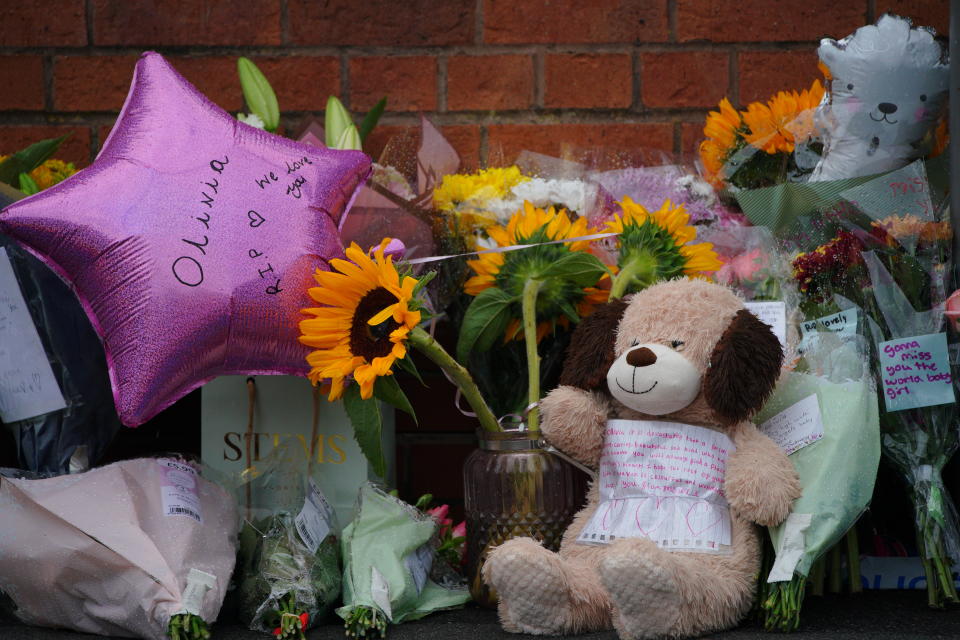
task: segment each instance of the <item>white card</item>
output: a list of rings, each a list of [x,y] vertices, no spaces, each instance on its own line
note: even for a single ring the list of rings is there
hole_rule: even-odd
[[[202,507],[198,493],[197,480],[198,475],[196,470],[191,466],[172,459],[158,459],[156,463],[160,466],[162,476],[161,487],[162,508],[165,516],[184,516],[192,519],[202,524]]]
[[[745,303],[746,309],[758,317],[760,321],[770,326],[773,332],[777,337],[780,342],[782,347],[786,350],[786,314],[785,303],[782,301],[753,301]]]
[[[789,455],[823,437],[823,423],[818,400],[816,394],[812,394],[762,423],[759,428]]]
[[[4,248],[0,247],[0,421],[10,423],[66,408],[66,403],[53,372]]]

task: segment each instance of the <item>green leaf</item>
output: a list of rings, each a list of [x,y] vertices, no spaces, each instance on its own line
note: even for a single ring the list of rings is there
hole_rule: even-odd
[[[373,130],[383,113],[388,99],[384,97],[367,113],[362,121],[358,130],[361,140],[365,141],[370,132]]]
[[[474,350],[485,351],[489,349],[498,338],[502,336],[510,320],[510,305],[516,300],[501,289],[493,287],[483,291],[473,300],[462,321],[457,347],[457,359],[464,363]]]
[[[366,400],[361,398],[359,385],[354,383],[349,385],[345,390],[343,397],[344,407],[354,429],[354,436],[361,450],[371,465],[375,474],[381,478],[386,475],[386,461],[384,456],[381,433],[382,429],[382,422],[378,402],[374,397]]]
[[[70,134],[55,138],[45,139],[15,153],[0,163],[0,181],[15,187],[19,187],[19,174],[24,173],[29,173],[38,167],[57,151],[61,144]]]
[[[356,127],[352,123],[345,129],[344,129],[333,148],[340,150],[361,150],[362,143]]]
[[[324,128],[325,126],[325,144],[330,148],[339,148],[337,144],[344,131],[349,127],[353,125],[352,119],[342,103],[336,96],[329,96],[326,107]]]
[[[400,410],[404,411],[416,421],[416,417],[414,409],[394,376],[381,376],[376,379],[374,390],[374,397],[387,403]]]
[[[266,77],[252,61],[241,56],[238,60],[238,72],[244,98],[251,111],[260,117],[264,124],[267,131],[275,131],[279,125],[279,107],[275,93]]]
[[[598,279],[608,270],[599,259],[588,253],[578,251],[566,254],[561,258],[553,262],[539,275],[543,278],[560,278],[571,282],[579,287],[585,287],[595,285]]]
[[[412,292],[412,295],[415,299],[419,294],[437,275],[437,271],[429,271],[420,276]]]
[[[395,361],[397,367],[412,375],[425,387],[427,386],[421,376],[412,358],[412,353],[408,350],[406,357]]]
[[[41,190],[39,187],[29,174],[25,173],[19,173],[19,189],[25,194],[29,196],[37,193]]]
[[[414,506],[421,511],[426,511],[429,507],[433,500],[433,495],[428,493],[422,495],[417,501]]]

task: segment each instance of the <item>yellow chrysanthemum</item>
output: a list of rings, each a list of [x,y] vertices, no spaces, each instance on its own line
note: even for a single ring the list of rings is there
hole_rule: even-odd
[[[513,215],[506,226],[492,226],[487,229],[488,236],[500,247],[527,244],[534,244],[539,246],[503,253],[482,253],[476,259],[468,261],[468,266],[476,273],[464,285],[465,292],[474,297],[490,287],[499,287],[519,300],[527,279],[538,275],[559,258],[571,252],[588,251],[591,241],[583,240],[566,243],[543,244],[551,241],[591,235],[597,231],[587,226],[586,218],[581,218],[571,221],[565,210],[540,209],[525,201],[524,208]],[[568,311],[575,309],[579,318],[589,315],[595,306],[605,301],[608,291],[595,286],[582,288],[558,278],[549,280],[537,297],[538,341],[551,331],[554,325],[569,326]],[[521,338],[522,334],[519,320],[513,320],[507,328],[506,339]],[[519,310],[513,317],[520,318]]]
[[[696,237],[696,229],[689,224],[689,216],[681,205],[674,206],[670,200],[666,200],[658,210],[652,212],[626,196],[620,204],[622,214],[615,214],[613,220],[607,223],[604,231],[618,233],[619,255],[617,265],[619,271],[610,296],[615,297],[642,289],[658,281],[685,275],[691,277],[707,277],[709,273],[717,271],[722,265],[710,243],[691,244]]]
[[[77,171],[74,164],[51,158],[46,161],[29,173],[30,176],[37,185],[40,190],[46,189],[54,185],[75,174]],[[8,156],[0,155],[0,162],[4,161]]]
[[[346,377],[351,376],[360,386],[361,398],[371,398],[377,377],[391,375],[394,362],[406,356],[406,340],[410,331],[420,323],[421,312],[410,306],[417,280],[408,276],[401,279],[389,256],[384,259],[385,238],[372,259],[354,243],[346,251],[347,260],[335,259],[331,261],[332,271],[317,270],[314,276],[319,286],[308,290],[312,300],[326,306],[304,309],[303,313],[314,317],[300,322],[300,342],[316,349],[306,357],[311,369],[309,377],[315,383],[328,378],[331,383],[329,399],[334,400],[342,396]]]
[[[515,185],[530,180],[515,166],[503,168],[492,168],[481,170],[473,174],[455,174],[444,176],[442,182],[434,191],[433,197],[435,209],[450,212],[456,210],[462,203],[473,202],[481,203],[485,200],[505,197]]]
[[[824,90],[819,80],[815,80],[811,88],[800,93],[783,91],[778,93],[765,104],[757,102],[751,103],[743,114],[743,120],[749,130],[744,136],[749,144],[770,154],[781,152],[793,152],[796,144],[809,138],[814,132],[813,116],[814,110],[823,97]]]

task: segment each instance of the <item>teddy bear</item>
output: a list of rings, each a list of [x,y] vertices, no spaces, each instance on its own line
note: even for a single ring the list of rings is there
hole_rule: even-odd
[[[822,157],[811,175],[811,181],[834,180],[886,172],[899,168],[926,154],[925,144],[940,117],[947,99],[949,79],[949,65],[944,47],[935,40],[933,30],[921,27],[912,29],[910,19],[886,14],[875,24],[861,27],[853,34],[839,41],[828,38],[822,39],[817,55],[830,72],[829,90],[815,117],[825,143]]]
[[[542,435],[548,443],[597,473],[582,509],[565,532],[559,553],[551,552],[531,538],[514,538],[491,550],[482,571],[485,582],[499,593],[498,613],[505,631],[555,636],[614,628],[624,640],[697,635],[734,626],[751,607],[762,548],[756,524],[770,526],[784,521],[800,491],[798,474],[782,450],[748,420],[774,389],[783,361],[782,347],[770,327],[758,320],[729,288],[700,279],[679,279],[656,284],[628,298],[607,303],[580,323],[571,338],[559,386],[542,400]]]

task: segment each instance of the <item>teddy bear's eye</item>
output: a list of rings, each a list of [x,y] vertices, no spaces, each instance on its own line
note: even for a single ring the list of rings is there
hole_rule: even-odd
[[[852,83],[850,83],[846,85],[847,90],[852,90],[854,89],[854,85]]]
[[[638,345],[639,344],[639,340],[635,339],[633,341],[632,339],[630,346],[633,347]]]
[[[673,349],[678,351],[682,350],[685,344],[683,341],[677,340],[672,340],[670,344]]]
[[[925,94],[921,94],[920,97],[920,101],[924,102],[927,100],[927,96]]]

